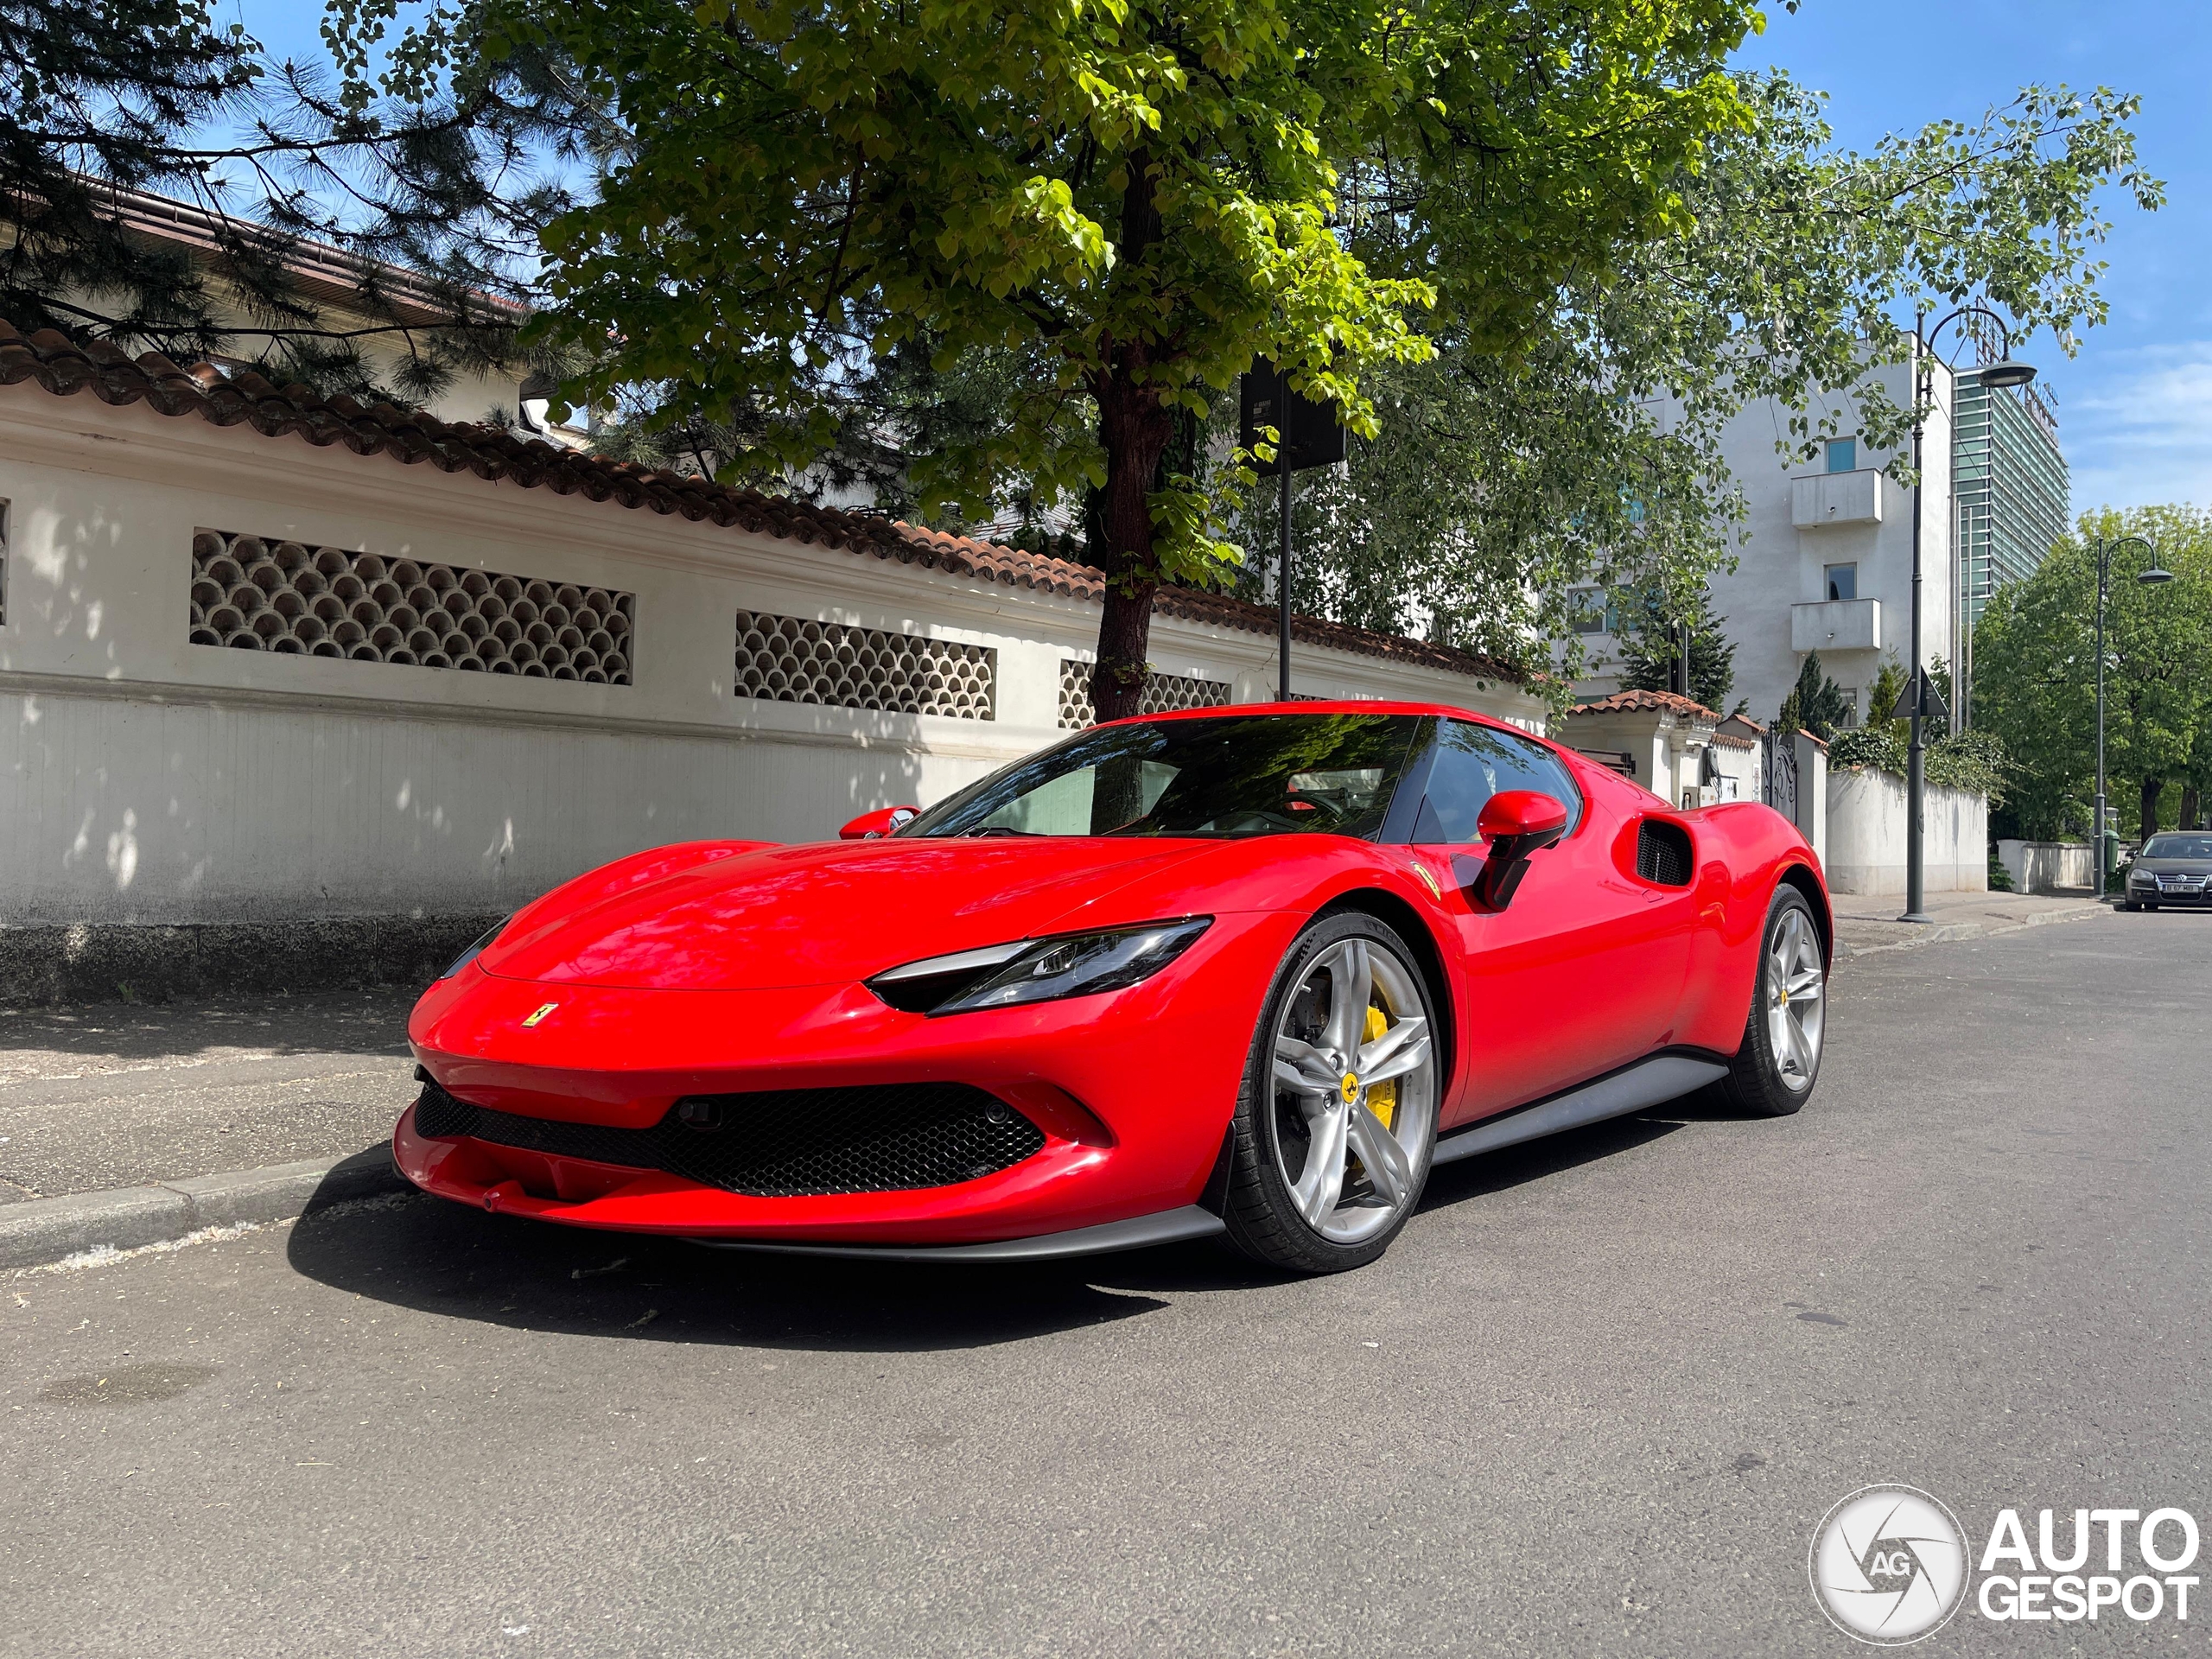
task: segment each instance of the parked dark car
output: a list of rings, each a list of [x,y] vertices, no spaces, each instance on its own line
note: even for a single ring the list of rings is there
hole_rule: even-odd
[[[2122,910],[2156,910],[2165,905],[2212,906],[2212,833],[2157,833],[2146,842],[2130,868]]]

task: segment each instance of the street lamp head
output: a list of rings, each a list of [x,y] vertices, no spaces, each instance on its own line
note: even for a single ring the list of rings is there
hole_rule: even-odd
[[[2138,574],[2137,579],[2142,584],[2153,586],[2170,582],[2175,580],[2174,574],[2154,563],[2152,568]]]
[[[1977,372],[1983,385],[1996,388],[2009,388],[2027,385],[2036,378],[2037,371],[2033,365],[2006,358],[1985,365]]]

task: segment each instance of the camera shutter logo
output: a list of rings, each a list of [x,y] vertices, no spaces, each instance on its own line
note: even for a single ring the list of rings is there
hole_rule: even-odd
[[[1832,1622],[1855,1639],[1878,1645],[1904,1645],[1930,1636],[1950,1618],[1964,1598],[1967,1580],[1967,1546],[1962,1529],[1948,1508],[1925,1492],[1904,1485],[1885,1484],[1861,1488],[1834,1505],[1816,1530],[1808,1565],[1816,1601]]]

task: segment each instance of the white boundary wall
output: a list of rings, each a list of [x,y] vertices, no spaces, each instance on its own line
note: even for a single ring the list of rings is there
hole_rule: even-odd
[[[2063,889],[2090,889],[2095,886],[2094,851],[2088,842],[2070,843],[2002,839],[1998,842],[1999,859],[2012,878],[2015,892],[2051,894]]]
[[[699,836],[823,839],[861,810],[934,799],[1058,736],[1059,662],[1094,654],[1095,604],[392,461],[22,386],[0,390],[0,493],[8,513],[0,645],[0,924],[255,922],[315,916],[479,913],[503,910],[588,867],[639,849]],[[191,539],[200,527],[619,589],[636,594],[632,685],[621,687],[225,649],[187,643]],[[996,651],[996,719],[988,721],[751,700],[733,695],[735,613],[741,609],[930,636]],[[1542,705],[1523,691],[1438,670],[1299,645],[1293,679],[1304,694],[1443,700],[1541,728]],[[1236,702],[1271,696],[1277,668],[1272,639],[1158,617],[1151,652],[1157,671],[1230,683]]]
[[[1907,798],[1905,779],[1895,774],[1866,766],[1829,771],[1827,779],[1828,849],[1824,861],[1833,891],[1865,896],[1906,892]],[[1929,892],[1980,892],[1988,888],[1987,798],[1931,785],[1927,789],[1923,849],[1925,887]]]

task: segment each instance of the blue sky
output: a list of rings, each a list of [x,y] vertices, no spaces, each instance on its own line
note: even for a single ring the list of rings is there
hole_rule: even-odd
[[[2115,226],[2106,251],[2109,323],[2088,334],[2070,362],[2045,334],[2020,347],[2056,397],[2077,509],[2212,499],[2212,221],[2205,208],[2212,137],[2212,4],[2187,0],[1808,0],[1796,16],[1771,4],[1768,29],[1738,55],[1743,62],[1784,67],[1802,83],[1831,93],[1830,118],[1843,144],[1867,149],[1888,130],[1910,130],[1946,116],[1970,121],[2032,82],[2113,86],[2143,98],[2138,129],[2145,164],[2169,185],[2166,207],[2143,215],[2117,191],[2108,207]],[[221,0],[221,13],[244,22],[275,55],[320,56],[321,0]]]
[[[2212,140],[2212,8],[2197,0],[1808,0],[1795,16],[1772,6],[1768,29],[1738,55],[1745,62],[1785,67],[1798,81],[1832,94],[1829,115],[1841,143],[1864,149],[1886,131],[1912,130],[1943,116],[1971,120],[2029,83],[2107,86],[2142,97],[2137,129],[2143,162],[2169,186],[2165,207],[2143,215],[2118,191],[2107,207],[2114,228],[2105,250],[2109,322],[2085,334],[2078,356],[2068,361],[2045,334],[2017,348],[2055,392],[2077,513],[2097,506],[2190,501],[2212,505],[2212,222],[2206,211],[2208,140]]]

